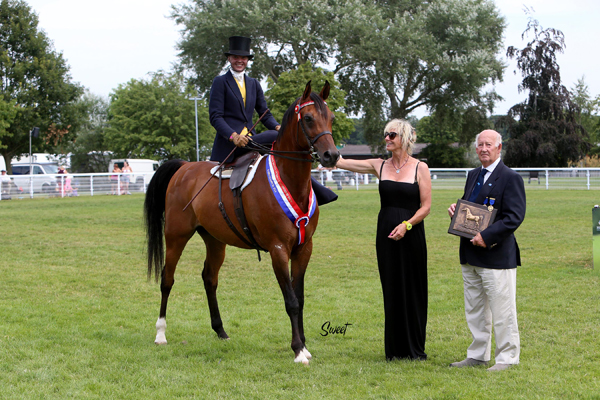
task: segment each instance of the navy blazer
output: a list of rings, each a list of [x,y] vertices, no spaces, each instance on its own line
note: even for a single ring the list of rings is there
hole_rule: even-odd
[[[511,269],[521,265],[519,248],[515,238],[514,233],[524,219],[526,210],[526,199],[523,178],[500,161],[498,165],[484,184],[478,196],[474,202],[483,205],[486,198],[495,198],[494,207],[497,211],[494,222],[480,233],[486,244],[486,248],[475,246],[466,238],[461,238],[459,254],[461,264],[468,264],[479,267],[497,269]],[[469,171],[462,200],[468,200],[482,167]]]
[[[210,123],[217,131],[212,150],[211,161],[223,161],[235,146],[229,139],[233,132],[241,133],[244,127],[250,129],[253,124],[252,120],[255,109],[261,115],[268,109],[261,86],[258,80],[245,75],[246,99],[245,106],[238,86],[232,74],[230,70],[226,74],[216,77],[213,81],[210,93],[209,106]],[[273,130],[279,125],[269,111],[261,121],[268,129]]]

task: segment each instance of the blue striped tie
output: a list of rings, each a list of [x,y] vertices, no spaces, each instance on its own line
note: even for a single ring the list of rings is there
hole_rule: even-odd
[[[483,185],[484,181],[484,177],[488,171],[484,168],[483,167],[479,175],[476,183],[470,196],[468,201],[470,202],[474,202],[478,195]]]

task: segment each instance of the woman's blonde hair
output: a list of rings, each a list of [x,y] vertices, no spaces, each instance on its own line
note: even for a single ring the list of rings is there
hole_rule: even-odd
[[[409,122],[403,119],[394,119],[387,123],[384,129],[384,133],[389,132],[392,128],[399,133],[400,139],[401,144],[403,149],[408,153],[406,154],[412,155],[413,151],[414,144],[416,140],[416,131]]]

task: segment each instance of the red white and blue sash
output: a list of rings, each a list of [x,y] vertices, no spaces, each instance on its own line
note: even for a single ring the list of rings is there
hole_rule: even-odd
[[[275,162],[275,157],[269,155],[267,159],[266,166],[268,181],[274,195],[283,211],[299,230],[299,245],[303,244],[305,239],[305,227],[309,222],[315,211],[317,202],[316,197],[312,188],[310,194],[308,212],[304,213],[292,197],[283,181],[281,180],[278,169]]]

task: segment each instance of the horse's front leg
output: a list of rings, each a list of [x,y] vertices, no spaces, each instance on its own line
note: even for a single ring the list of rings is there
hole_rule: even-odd
[[[293,253],[291,260],[292,286],[299,304],[298,321],[299,333],[303,346],[302,351],[305,357],[309,360],[313,357],[307,349],[303,325],[304,292],[304,282],[305,274],[312,252],[312,238]]]
[[[295,362],[300,362],[304,364],[308,364],[309,360],[304,354],[303,350],[304,346],[303,340],[300,335],[299,321],[300,305],[292,285],[289,272],[289,256],[287,251],[281,246],[276,246],[275,250],[271,250],[272,266],[284,298],[286,311],[290,319],[292,330],[292,336],[291,347],[295,354]]]

